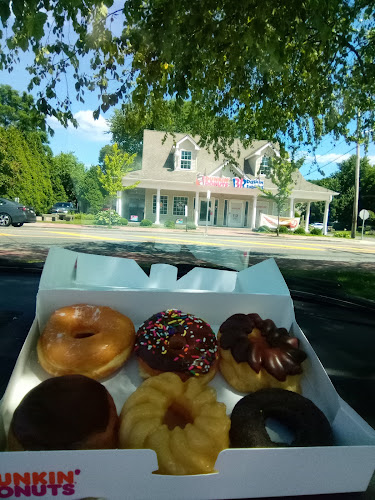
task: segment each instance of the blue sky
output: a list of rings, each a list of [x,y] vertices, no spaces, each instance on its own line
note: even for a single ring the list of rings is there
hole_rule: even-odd
[[[72,111],[79,124],[77,129],[71,126],[66,129],[54,119],[49,119],[50,126],[55,130],[55,134],[50,140],[50,146],[56,156],[61,152],[73,152],[79,160],[88,167],[92,165],[97,164],[100,150],[105,145],[111,142],[111,137],[107,121],[113,113],[113,107],[105,114],[101,114],[98,120],[93,119],[92,113],[99,105],[97,94],[86,92],[86,103],[75,101],[75,92],[71,89]],[[318,179],[322,177],[318,171],[319,166],[324,172],[326,177],[337,171],[337,163],[341,162],[356,152],[356,143],[347,144],[343,138],[336,141],[330,137],[326,137],[317,150],[315,159],[318,164],[314,163],[314,158],[306,152],[302,151],[306,157],[301,172],[307,179]],[[8,72],[0,72],[0,83],[11,85],[17,91],[27,91],[27,87],[30,77],[25,68],[31,61],[31,57],[26,54],[21,62],[10,75]],[[371,163],[375,165],[375,144],[370,144],[368,154]],[[361,155],[364,156],[364,149],[361,145]],[[61,92],[66,92],[66,88],[60,87]],[[37,92],[31,92],[35,96]],[[68,82],[69,87],[72,82]]]

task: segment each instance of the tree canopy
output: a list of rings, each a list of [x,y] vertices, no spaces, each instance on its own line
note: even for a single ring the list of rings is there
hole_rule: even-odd
[[[0,3],[0,15],[3,25],[10,29],[1,31],[0,69],[11,71],[21,58],[22,51],[31,50],[35,59],[28,69],[30,73],[30,90],[34,87],[39,89],[36,105],[41,112],[55,116],[64,124],[74,120],[71,110],[71,90],[62,92],[67,73],[73,77],[75,98],[85,101],[87,91],[96,92],[101,100],[95,116],[120,102],[130,102],[141,113],[161,114],[166,101],[174,97],[177,107],[188,99],[200,113],[200,119],[191,123],[193,132],[201,136],[201,145],[215,144],[222,151],[237,137],[246,142],[256,138],[284,141],[315,141],[330,131],[349,137],[349,125],[360,109],[365,129],[374,130],[375,54],[374,2],[370,0],[326,0],[322,6],[321,0],[291,0],[287,2],[246,0],[235,2],[231,0],[180,0],[176,2],[168,0],[127,0],[115,11],[114,0],[31,0],[12,2],[13,16],[8,2]],[[216,126],[205,127],[206,121]]]
[[[33,96],[25,92],[21,94],[10,86],[8,85],[0,85],[0,126],[7,127],[14,127],[24,132],[37,131],[41,133],[41,138],[45,143],[47,139],[46,131],[53,133],[52,129],[49,128],[46,122],[46,116],[38,110],[35,105]]]
[[[350,228],[351,226],[354,196],[354,187],[353,183],[356,160],[356,156],[352,155],[350,158],[340,163],[337,172],[326,178],[312,182],[330,189],[339,193],[339,196],[334,196],[330,206],[330,221],[339,221],[339,228]],[[360,179],[359,202],[359,211],[364,208],[375,213],[375,166],[371,165],[367,156],[360,159]],[[322,220],[324,208],[321,203],[316,203],[312,213],[315,220]]]

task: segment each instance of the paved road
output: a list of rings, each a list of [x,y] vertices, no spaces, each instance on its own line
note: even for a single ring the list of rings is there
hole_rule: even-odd
[[[86,249],[87,251],[107,254],[114,253],[124,256],[124,252],[130,252],[141,243],[150,255],[188,251],[194,259],[237,269],[241,269],[258,256],[284,259],[295,259],[313,261],[324,261],[331,260],[353,264],[358,263],[372,265],[375,260],[375,239],[363,239],[350,240],[335,238],[314,238],[308,237],[263,235],[251,233],[243,229],[236,230],[224,228],[209,228],[207,237],[202,229],[188,232],[177,230],[132,228],[128,227],[111,229],[37,223],[19,228],[8,227],[0,229],[0,257],[22,254],[27,261],[44,261],[47,250],[51,245],[57,245],[78,250]]]

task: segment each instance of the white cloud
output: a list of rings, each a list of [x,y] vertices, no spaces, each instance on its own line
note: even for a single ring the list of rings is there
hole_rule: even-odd
[[[71,124],[67,128],[68,132],[76,135],[80,135],[82,139],[86,141],[107,143],[110,142],[109,127],[106,120],[101,114],[96,121],[93,117],[93,110],[81,110],[74,114],[74,116],[78,123],[78,128],[74,128]],[[55,117],[49,117],[48,120],[49,125],[55,130],[60,130],[64,128]]]
[[[328,154],[319,154],[315,156],[311,155],[306,156],[306,162],[312,162],[316,161],[318,164],[339,163],[340,163],[348,159],[354,153],[339,154],[341,153],[330,153]]]
[[[369,161],[371,165],[375,165],[375,155],[370,155],[372,156],[368,156]]]

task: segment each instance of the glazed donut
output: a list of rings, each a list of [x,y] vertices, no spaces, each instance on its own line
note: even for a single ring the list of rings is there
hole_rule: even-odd
[[[167,371],[176,373],[184,381],[192,377],[197,377],[200,381],[207,383],[213,378],[218,368],[218,346],[216,337],[209,324],[191,314],[187,314],[175,309],[171,309],[155,314],[144,322],[137,331],[135,345],[135,353],[138,359],[141,377],[146,378],[160,374]]]
[[[230,442],[232,448],[273,447],[289,447],[329,446],[333,444],[333,436],[331,427],[324,413],[310,400],[297,393],[281,389],[265,389],[249,394],[241,399],[234,407],[231,417]],[[267,418],[272,418],[287,426],[294,434],[294,438],[291,444],[273,442],[267,432],[265,426]]]
[[[220,348],[220,370],[226,380],[232,387],[241,392],[251,392],[272,387],[285,389],[300,393],[301,389],[300,383],[302,371],[302,362],[306,359],[306,355],[299,347],[299,340],[291,336],[285,328],[277,328],[271,319],[262,320],[258,314],[235,314],[226,320],[220,327],[218,336]]]
[[[134,345],[135,329],[131,320],[122,314],[108,307],[83,304],[78,304],[57,309],[49,319],[45,328],[38,341],[37,348],[38,358],[41,365],[49,374],[56,376],[72,374],[80,374],[96,379],[101,379],[110,375],[123,365],[130,355]]]
[[[70,375],[48,379],[32,389],[22,400],[13,415],[8,435],[8,450],[15,451],[91,449],[108,449],[117,447],[119,421],[114,402],[111,396],[105,387],[95,380],[79,375]]]
[[[191,378],[184,382],[175,374],[170,372],[166,372],[160,375],[152,377],[144,381],[141,385],[126,401],[120,415],[120,423],[119,440],[120,448],[135,449],[152,449],[156,452],[159,468],[157,472],[161,474],[182,475],[210,473],[214,471],[214,466],[218,455],[221,451],[229,446],[229,434],[230,420],[226,413],[225,404],[216,402],[216,391],[212,388],[200,383],[196,378]]]

